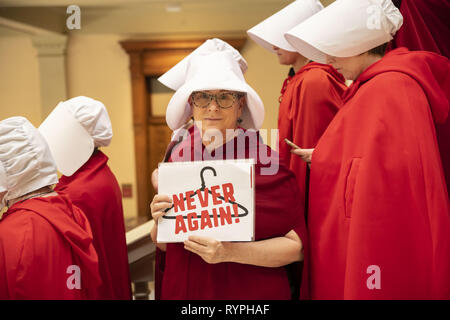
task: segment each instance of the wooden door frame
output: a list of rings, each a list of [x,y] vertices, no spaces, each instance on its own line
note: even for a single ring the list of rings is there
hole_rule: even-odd
[[[151,123],[164,123],[166,118],[159,116],[152,116],[152,107],[149,102],[146,84],[146,77],[152,76],[157,77],[168,71],[176,63],[189,54],[207,39],[202,39],[186,40],[164,41],[131,40],[121,41],[120,44],[129,56],[130,63],[129,66],[131,75],[133,124],[135,152],[136,178],[137,183],[136,189],[138,208],[138,216],[149,216],[150,212],[150,202],[151,174],[149,166],[149,152],[148,148],[149,144],[148,125]],[[239,51],[245,43],[246,37],[241,38],[223,39]]]

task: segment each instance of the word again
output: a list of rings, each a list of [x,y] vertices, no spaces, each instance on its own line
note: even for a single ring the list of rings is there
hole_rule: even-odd
[[[233,223],[232,215],[231,210],[231,206],[225,206],[227,207],[212,208],[212,214],[210,217],[210,212],[207,210],[202,210],[200,217],[194,212],[189,213],[186,218],[187,222],[185,222],[185,218],[181,215],[176,216],[175,229],[175,234],[182,232],[201,230],[208,228],[219,227],[219,221],[221,226],[231,224]],[[237,203],[232,205],[235,219],[234,223],[239,223],[238,212],[238,207]],[[200,224],[196,219],[200,218]]]

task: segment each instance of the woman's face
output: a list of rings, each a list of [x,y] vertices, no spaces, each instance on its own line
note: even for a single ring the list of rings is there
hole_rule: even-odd
[[[296,62],[299,56],[299,53],[295,52],[287,51],[283,49],[273,46],[273,49],[276,53],[278,57],[280,65],[294,65]]]
[[[245,96],[237,97],[239,93],[227,90],[207,90],[203,91],[197,91],[200,95],[200,99],[204,93],[214,95],[220,100],[225,101],[227,96],[231,98],[231,95],[228,95],[229,93],[236,94],[229,102],[230,107],[226,108],[221,108],[214,97],[207,106],[202,108],[199,103],[196,104],[193,97],[195,93],[192,94],[189,99],[189,104],[191,105],[193,113],[194,121],[201,124],[201,128],[203,133],[210,129],[220,130],[225,138],[226,129],[236,129],[238,125],[237,121],[241,115],[243,107],[245,103]],[[222,106],[228,106],[226,101]],[[206,98],[207,94],[203,97]]]
[[[365,70],[367,63],[367,53],[361,55],[350,57],[341,57],[327,56],[327,64],[330,64],[348,80],[353,80],[357,79],[360,74]]]

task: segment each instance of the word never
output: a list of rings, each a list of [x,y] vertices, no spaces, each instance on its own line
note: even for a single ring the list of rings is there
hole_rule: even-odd
[[[233,202],[235,202],[233,185],[230,183],[225,183],[220,186],[218,185],[208,188],[200,189],[195,192],[193,191],[189,191],[172,196],[175,213],[186,211],[195,210],[198,208],[194,203],[194,195],[198,196],[200,207],[204,208],[208,207],[210,203],[209,199],[211,198],[212,205],[220,205],[229,203],[232,204],[224,207],[212,208],[212,214],[207,210],[201,210],[200,217],[200,225],[195,219],[199,218],[195,211],[188,213],[186,217],[181,214],[176,216],[175,227],[175,234],[182,232],[201,230],[208,228],[218,227],[220,221],[220,225],[232,224],[233,222],[231,209],[233,209],[234,215],[236,218],[234,223],[239,223],[238,212],[238,205]],[[223,196],[223,198],[218,191],[221,187]],[[185,218],[188,220],[186,225]]]

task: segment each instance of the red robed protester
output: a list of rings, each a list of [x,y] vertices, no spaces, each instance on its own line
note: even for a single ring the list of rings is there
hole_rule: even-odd
[[[450,217],[449,200],[443,170],[449,163],[442,163],[437,142],[435,125],[445,122],[449,114],[450,81],[448,76],[449,60],[432,52],[410,52],[403,47],[390,52],[363,72],[346,93],[343,107],[332,121],[319,142],[312,156],[310,188],[309,228],[311,260],[311,295],[313,299],[450,299]]]
[[[98,259],[92,241],[92,234],[88,221],[80,209],[73,205],[69,199],[64,196],[52,196],[35,198],[16,203],[5,213],[0,221],[0,299],[90,299],[95,298],[96,291],[101,282],[98,270]]]
[[[291,292],[285,267],[270,268],[238,263],[226,263],[208,264],[199,256],[184,249],[184,243],[168,243],[165,255],[165,268],[162,281],[162,299],[245,299],[291,299]],[[308,256],[307,249],[308,245],[302,205],[298,199],[298,192],[294,176],[284,165],[280,165],[277,173],[273,175],[261,175],[261,170],[274,164],[278,165],[277,154],[263,143],[257,143],[260,134],[254,133],[255,141],[245,144],[245,158],[249,158],[254,154],[267,154],[271,162],[263,165],[259,155],[255,164],[255,241],[286,235],[291,230],[295,231],[302,241],[306,260]],[[173,161],[175,155],[182,155],[184,160],[199,159],[210,160],[217,156],[217,152],[223,152],[223,158],[238,159],[236,148],[239,137],[236,137],[223,146],[210,153],[205,148],[201,141],[200,133],[196,127],[191,127],[189,131],[190,135],[175,148],[169,161]],[[227,154],[226,146],[230,143],[234,143],[234,155]],[[302,292],[302,297],[307,295],[307,284]],[[198,150],[194,150],[194,145],[201,146]]]
[[[94,237],[94,245],[99,256],[99,268],[103,283],[99,290],[99,299],[131,299],[131,289],[125,233],[124,220],[120,188],[115,177],[107,165],[108,157],[98,149],[84,165],[70,177],[62,176],[55,189],[58,193],[68,195],[75,205],[82,209],[89,221]]]
[[[286,138],[302,148],[314,148],[328,125],[342,105],[342,95],[346,88],[344,77],[339,73],[330,65],[321,64],[314,62],[310,62],[298,71],[292,78],[288,79],[287,85],[283,87],[279,111],[278,125],[279,131],[279,146],[280,158],[285,161],[289,169],[295,173],[300,192],[299,195],[301,201],[305,203],[307,166],[305,162],[298,156],[291,153],[292,148],[283,140]]]
[[[396,34],[394,38],[389,44],[389,48],[393,49],[401,47],[406,47],[411,51],[416,50],[431,51],[450,58],[450,45],[449,41],[450,33],[450,26],[449,22],[450,10],[450,2],[447,0],[397,0],[396,5],[400,10],[403,17],[403,24]]]
[[[405,47],[412,51],[416,50],[431,51],[450,58],[450,25],[449,21],[450,11],[450,2],[439,0],[402,0],[400,4],[396,4],[404,18],[403,25],[389,44],[388,51],[400,47]],[[450,116],[445,123],[436,125],[438,142],[443,163],[450,163]],[[450,190],[450,168],[444,166],[444,171],[447,183],[447,190]]]

